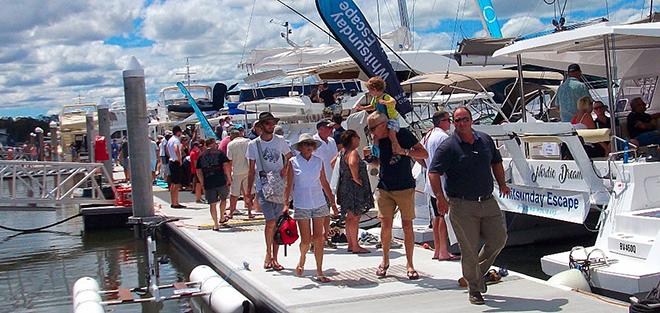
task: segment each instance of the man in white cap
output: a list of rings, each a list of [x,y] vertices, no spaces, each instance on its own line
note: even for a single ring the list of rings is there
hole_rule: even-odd
[[[332,165],[332,161],[336,156],[338,151],[336,143],[332,136],[334,123],[328,119],[324,119],[316,123],[317,133],[313,135],[313,139],[320,141],[321,145],[315,150],[313,154],[322,160],[326,177],[329,183],[332,179],[333,168]],[[326,241],[325,240],[325,245],[330,248],[337,248],[328,238],[330,230],[330,216],[326,216],[324,225]]]

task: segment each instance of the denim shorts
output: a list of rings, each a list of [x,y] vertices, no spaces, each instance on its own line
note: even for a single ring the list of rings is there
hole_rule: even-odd
[[[400,126],[399,123],[397,119],[389,119],[387,123],[387,125],[388,129],[393,130],[396,132],[397,132],[400,130]]]
[[[283,208],[284,208],[283,204],[267,201],[262,191],[260,190],[257,195],[260,206],[261,206],[262,212],[266,221],[277,220],[282,214]]]
[[[297,220],[306,220],[316,218],[322,218],[330,215],[330,211],[328,205],[323,205],[317,208],[309,209],[295,208],[293,218]]]

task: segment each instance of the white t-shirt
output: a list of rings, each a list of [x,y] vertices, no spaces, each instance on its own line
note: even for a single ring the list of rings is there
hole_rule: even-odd
[[[158,158],[157,153],[158,147],[156,142],[152,140],[150,140],[150,160],[152,164],[157,162]]]
[[[246,175],[248,172],[248,162],[246,158],[246,154],[250,140],[246,138],[242,137],[237,137],[228,144],[227,149],[227,156],[232,162],[232,169],[233,175]]]
[[[166,154],[167,142],[168,142],[164,137],[159,145],[160,152],[159,150],[159,156],[164,157],[166,156]]]
[[[428,152],[428,157],[425,161],[427,167],[431,165],[435,152],[442,142],[448,138],[448,134],[440,128],[434,127],[422,140],[422,144]],[[430,183],[428,176],[426,176],[424,192],[430,196],[434,196]],[[443,188],[444,190],[445,180],[444,174],[441,179],[442,180]]]
[[[318,134],[313,135],[314,139],[321,141],[321,146],[314,151],[314,155],[320,158],[323,162],[324,169],[326,176],[327,181],[330,182],[332,175],[332,169],[331,162],[333,158],[337,155],[338,150],[334,139],[330,136],[327,138],[328,142],[323,141]]]
[[[173,136],[168,140],[167,145],[167,149],[169,156],[169,161],[181,161],[183,160],[178,160],[176,152],[174,147],[178,145],[181,152],[181,148],[182,149],[180,141],[178,137],[174,136]]]
[[[291,150],[283,137],[278,135],[273,135],[273,138],[269,141],[264,141],[259,137],[253,140],[248,144],[248,148],[246,154],[246,158],[249,160],[254,160],[256,165],[257,185],[257,189],[261,189],[260,179],[258,179],[258,174],[261,170],[268,172],[276,172],[281,171],[284,166],[283,156],[289,153]],[[257,142],[260,142],[261,150],[261,157],[258,151]],[[259,160],[260,156],[263,160]]]

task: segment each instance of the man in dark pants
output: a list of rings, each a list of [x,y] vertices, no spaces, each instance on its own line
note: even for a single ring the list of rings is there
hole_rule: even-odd
[[[381,238],[383,253],[383,259],[377,270],[376,275],[380,277],[385,277],[390,264],[389,255],[393,218],[396,212],[400,210],[404,237],[404,244],[407,262],[407,277],[412,280],[420,278],[413,265],[414,238],[412,221],[415,217],[414,203],[415,191],[415,180],[412,174],[412,159],[422,160],[428,157],[428,152],[411,132],[404,128],[400,129],[396,136],[405,153],[397,163],[390,162],[393,155],[392,144],[388,137],[389,132],[387,126],[388,118],[384,113],[374,112],[369,115],[367,121],[370,132],[374,139],[378,141],[379,158],[380,168],[377,200],[378,214],[381,221]]]
[[[463,277],[467,280],[469,291],[469,302],[473,304],[485,304],[481,293],[486,292],[484,276],[505,244],[507,239],[505,222],[501,210],[492,195],[493,189],[493,173],[497,181],[501,194],[508,194],[510,190],[506,183],[501,156],[491,137],[484,133],[473,130],[471,113],[466,107],[459,107],[452,113],[456,132],[440,145],[429,168],[429,177],[434,195],[437,200],[437,207],[440,214],[448,213],[461,249]],[[441,180],[442,174],[446,175],[446,192],[448,199],[444,195]],[[481,239],[485,243],[479,251]]]

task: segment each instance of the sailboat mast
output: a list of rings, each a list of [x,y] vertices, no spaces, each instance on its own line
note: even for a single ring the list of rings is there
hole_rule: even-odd
[[[401,26],[405,32],[403,46],[403,50],[408,50],[412,49],[412,37],[410,29],[410,23],[409,21],[406,0],[398,0],[398,6]]]

